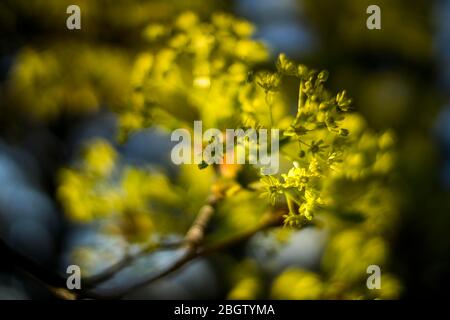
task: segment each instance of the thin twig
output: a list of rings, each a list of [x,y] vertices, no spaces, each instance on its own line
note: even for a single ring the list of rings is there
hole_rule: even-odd
[[[106,281],[115,275],[115,274],[131,264],[132,262],[141,257],[150,253],[161,250],[165,250],[178,248],[184,244],[184,240],[179,241],[169,241],[153,242],[141,247],[137,253],[127,253],[121,260],[105,269],[101,273],[82,279],[82,286],[85,287],[91,288],[102,282]]]
[[[232,247],[249,239],[257,233],[275,227],[282,225],[281,214],[270,214],[270,217],[256,227],[245,232],[241,233],[212,245],[196,249],[187,250],[185,254],[168,267],[157,274],[151,276],[143,279],[139,282],[130,286],[109,292],[98,294],[102,299],[117,299],[122,297],[131,291],[135,290],[152,283],[178,270],[193,260],[200,257],[204,257],[213,253]]]
[[[41,283],[60,299],[82,299],[86,298],[95,299],[110,299],[119,298],[131,291],[139,288],[171,274],[196,258],[205,256],[231,247],[247,240],[257,233],[282,224],[281,214],[269,214],[267,218],[258,226],[245,232],[211,245],[201,247],[205,235],[205,231],[213,215],[216,205],[223,197],[222,193],[214,193],[208,198],[207,203],[200,209],[196,218],[187,232],[183,242],[171,242],[149,245],[144,247],[136,254],[132,255],[128,255],[118,263],[110,267],[99,275],[84,279],[82,289],[76,290],[70,290],[66,289],[66,278],[53,271],[48,270],[24,256],[18,253],[8,246],[0,238],[0,255],[4,257],[14,265]],[[105,281],[113,276],[119,271],[128,266],[137,258],[143,256],[152,251],[167,248],[183,248],[184,245],[186,252],[169,266],[158,273],[143,279],[137,283],[123,288],[113,290],[112,292],[101,293],[95,292],[95,286]]]
[[[114,299],[119,298],[129,292],[153,282],[177,270],[188,262],[194,259],[197,255],[197,250],[204,238],[206,228],[208,225],[215,210],[215,207],[219,201],[223,198],[223,192],[215,192],[210,195],[207,200],[207,203],[201,207],[194,221],[186,234],[184,240],[184,244],[186,251],[182,256],[165,269],[156,274],[155,274],[143,279],[137,283],[109,292],[103,293],[98,295],[105,299]]]
[[[225,249],[230,248],[249,239],[256,234],[260,232],[264,231],[273,227],[281,226],[282,222],[281,215],[275,215],[271,214],[271,217],[263,222],[259,225],[249,230],[229,238],[208,246],[201,248],[197,253],[197,257],[206,256],[212,253],[221,251]]]

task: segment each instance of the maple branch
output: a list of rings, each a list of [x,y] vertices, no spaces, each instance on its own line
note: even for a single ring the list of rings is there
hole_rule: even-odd
[[[138,253],[128,254],[120,261],[99,274],[82,280],[82,289],[74,290],[66,290],[66,277],[60,275],[55,272],[48,270],[10,248],[4,241],[0,241],[0,255],[6,257],[15,266],[22,270],[33,278],[36,279],[57,297],[63,299],[119,299],[129,292],[154,282],[178,270],[196,258],[203,257],[230,248],[247,240],[257,233],[274,227],[282,225],[282,212],[271,212],[266,215],[260,225],[244,232],[210,245],[202,245],[207,227],[215,211],[217,204],[223,197],[223,193],[216,193],[209,196],[206,204],[202,206],[183,240],[148,244],[140,249]],[[146,277],[137,283],[107,292],[98,293],[94,290],[96,286],[111,278],[121,270],[130,265],[138,258],[157,250],[171,249],[186,248],[184,254],[170,265],[156,274]]]

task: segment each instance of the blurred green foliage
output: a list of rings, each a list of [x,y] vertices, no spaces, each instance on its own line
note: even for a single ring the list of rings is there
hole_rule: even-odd
[[[253,28],[249,23],[226,14],[213,14],[210,22],[203,22],[191,11],[176,17],[173,26],[152,24],[144,33],[153,42],[148,51],[138,55],[131,77],[133,88],[131,103],[115,109],[119,114],[120,139],[149,126],[159,126],[170,130],[181,127],[192,129],[192,122],[200,118],[207,127],[267,128],[276,127],[283,131],[283,154],[287,159],[281,175],[262,176],[260,184],[251,166],[221,165],[214,169],[217,176],[205,183],[224,185],[233,192],[218,208],[214,231],[205,240],[213,243],[259,226],[266,211],[285,210],[284,220],[287,226],[301,228],[320,213],[331,237],[323,261],[323,270],[315,275],[304,270],[284,273],[275,278],[271,296],[264,282],[264,267],[247,258],[223,271],[239,269],[240,276],[228,276],[231,282],[228,297],[233,299],[265,297],[302,299],[315,298],[349,298],[398,297],[399,285],[388,296],[365,290],[366,269],[369,264],[377,264],[388,270],[388,245],[384,239],[396,218],[396,202],[386,183],[387,175],[393,170],[395,161],[394,136],[390,131],[377,135],[369,129],[361,116],[350,112],[352,102],[345,90],[333,96],[323,85],[328,79],[328,72],[311,70],[290,60],[281,53],[276,63],[277,71],[257,71],[252,80],[247,77],[257,63],[268,59],[263,45],[249,38]],[[105,143],[92,143],[80,167],[63,171],[59,194],[68,214],[73,218],[86,221],[107,215],[133,221],[137,226],[131,229],[131,235],[141,234],[144,240],[153,234],[180,233],[179,228],[171,227],[171,222],[189,201],[202,200],[193,196],[207,196],[194,190],[203,185],[188,181],[189,197],[176,201],[185,193],[178,183],[164,183],[138,169],[118,175],[111,173],[111,168],[98,171],[96,163],[110,163],[115,153]],[[298,97],[290,102],[289,88],[284,85],[291,76],[299,82]],[[284,281],[300,275],[299,289],[292,293],[289,287],[282,288]],[[287,106],[294,102],[298,106],[294,117]],[[119,224],[117,230],[129,235],[130,230]],[[136,218],[136,214],[147,216],[149,221]],[[167,212],[161,202],[171,206]],[[168,231],[158,225],[162,220]],[[395,276],[386,274],[395,284]],[[247,177],[245,182],[239,179],[239,175]],[[320,285],[312,292],[310,286]],[[244,190],[251,185],[255,190]],[[256,201],[260,195],[265,201]],[[156,191],[150,185],[158,185]]]
[[[301,58],[307,64],[325,67],[330,70],[329,86],[337,90],[346,89],[355,100],[351,104],[346,91],[334,96],[314,82],[328,78],[328,74],[316,72],[304,77],[305,83],[309,80],[312,91],[302,105],[303,115],[289,113],[293,106],[297,111],[297,80],[310,70],[280,55],[277,72],[261,70],[272,68],[265,45],[252,39],[254,28],[249,22],[223,14],[211,15],[216,9],[231,10],[229,3],[205,1],[77,1],[82,9],[82,31],[70,34],[65,27],[65,9],[73,1],[5,1],[0,3],[0,26],[7,36],[0,42],[2,54],[14,54],[14,59],[0,90],[2,131],[13,121],[24,131],[29,128],[21,125],[30,119],[43,126],[68,118],[94,114],[106,106],[117,112],[121,139],[152,124],[170,129],[190,126],[193,120],[202,119],[208,128],[279,126],[291,139],[300,141],[286,146],[289,159],[281,164],[285,175],[262,179],[266,189],[265,202],[247,188],[259,179],[254,169],[223,165],[219,169],[222,183],[241,190],[225,200],[218,210],[208,241],[216,242],[232,234],[244,232],[261,221],[271,202],[285,210],[292,198],[298,202],[313,199],[311,207],[303,207],[302,216],[324,223],[328,239],[319,267],[313,271],[294,266],[276,275],[269,274],[262,265],[240,252],[227,252],[215,258],[225,262],[220,269],[226,298],[234,299],[274,298],[281,299],[330,299],[397,298],[418,280],[421,288],[435,288],[440,274],[427,283],[424,274],[436,267],[432,262],[445,256],[450,245],[445,236],[449,200],[437,184],[437,153],[429,139],[429,129],[442,100],[433,82],[436,67],[432,61],[431,13],[428,1],[377,1],[382,10],[382,32],[369,32],[365,27],[365,10],[371,1],[352,1],[298,0],[319,44],[313,55]],[[200,170],[195,166],[183,166],[173,180],[162,173],[125,163],[112,144],[102,140],[93,140],[74,164],[58,170],[56,194],[67,216],[78,222],[103,221],[102,232],[122,236],[130,243],[147,241],[153,235],[182,234],[188,227],[216,179],[213,167]],[[304,190],[292,197],[282,197],[281,186],[290,183],[299,191],[316,149],[322,165],[332,157],[327,148],[337,141],[346,141],[349,153],[338,157],[346,165],[342,173],[328,172],[320,187],[320,198]],[[382,267],[382,290],[368,290],[366,267],[372,263]],[[293,231],[279,228],[265,235],[284,244]],[[426,236],[423,243],[418,240],[409,244],[417,229]],[[187,8],[195,12],[181,15],[172,27],[168,22]],[[290,202],[296,212],[289,214],[295,220],[302,205]],[[327,100],[333,100],[333,112],[317,111],[321,107],[328,109]],[[305,132],[316,130],[319,122],[326,125],[304,139]],[[88,265],[87,258],[78,256],[78,263]],[[201,23],[203,17],[211,18],[211,24]],[[341,111],[351,113],[340,120]],[[299,126],[295,119],[311,126]],[[352,112],[352,107],[364,116]]]

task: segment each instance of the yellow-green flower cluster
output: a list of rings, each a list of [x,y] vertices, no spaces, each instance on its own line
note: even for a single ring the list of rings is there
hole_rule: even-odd
[[[117,220],[119,228],[122,232],[135,238],[142,236],[147,237],[157,227],[162,232],[164,228],[159,224],[164,224],[166,220],[159,217],[164,215],[165,210],[172,210],[180,205],[181,195],[177,193],[177,187],[173,186],[163,174],[151,173],[145,170],[127,166],[121,166],[116,151],[106,140],[94,140],[85,149],[80,160],[75,166],[61,170],[59,176],[59,186],[57,192],[58,197],[67,215],[75,221],[80,222],[87,222],[100,218],[112,218],[111,222]]]
[[[290,268],[281,273],[272,284],[271,293],[271,297],[275,299],[300,300],[311,300],[324,298],[323,297],[324,284],[317,274],[302,269]]]
[[[93,47],[75,42],[71,43],[59,44],[45,50],[41,50],[30,48],[22,49],[11,69],[7,85],[6,99],[10,99],[12,105],[24,114],[38,120],[47,120],[52,119],[62,114],[70,116],[98,111],[103,104],[116,108],[123,105],[127,102],[129,94],[128,65],[127,57],[123,52],[106,47]]]
[[[254,28],[250,23],[223,13],[214,14],[209,22],[203,22],[193,12],[186,12],[178,17],[172,25],[151,25],[145,29],[144,35],[152,45],[148,50],[137,57],[131,76],[134,90],[131,100],[131,105],[119,112],[120,134],[124,139],[129,133],[154,124],[170,129],[182,127],[191,128],[194,120],[202,120],[204,127],[224,129],[239,126],[247,120],[268,124],[267,112],[264,92],[248,79],[254,65],[267,60],[269,54],[263,44],[250,38]]]
[[[231,272],[230,282],[232,283],[232,287],[228,294],[228,299],[237,300],[246,300],[255,299],[259,298],[262,293],[263,289],[263,283],[262,283],[260,271],[255,261],[248,259],[246,259],[234,266],[233,270]]]
[[[348,137],[350,133],[348,129],[343,127],[342,122],[345,118],[345,114],[349,109],[351,102],[344,91],[334,96],[324,88],[324,84],[329,76],[327,71],[316,72],[287,58],[284,54],[280,54],[276,63],[277,72],[259,72],[256,83],[264,89],[266,96],[282,90],[284,77],[293,77],[297,79],[299,86],[296,117],[291,118],[291,124],[283,129],[283,151],[294,165],[287,173],[278,177],[262,178],[264,189],[263,196],[268,196],[272,203],[283,194],[289,210],[285,218],[285,224],[292,226],[301,226],[306,221],[312,220],[314,214],[323,203],[320,195],[322,187],[322,181],[330,178],[339,167],[346,150],[351,147],[353,142]],[[270,106],[270,100],[266,101]]]
[[[82,162],[80,164],[80,169],[62,169],[59,176],[60,184],[58,190],[58,196],[66,211],[70,217],[77,221],[89,221],[96,217],[108,216],[114,212],[118,206],[120,198],[119,194],[116,190],[102,186],[96,184],[100,181],[103,181],[112,174],[117,156],[115,150],[106,141],[98,140],[92,143],[89,148],[85,149]]]
[[[333,96],[324,86],[329,76],[327,71],[316,72],[294,62],[281,53],[276,63],[277,73],[261,72],[255,82],[264,89],[266,96],[283,90],[283,77],[295,77],[299,84],[297,112],[291,123],[283,132],[284,137],[282,141],[283,152],[294,165],[287,173],[280,176],[265,177],[261,180],[263,188],[262,196],[268,198],[273,205],[278,200],[285,201],[289,210],[285,217],[285,224],[292,226],[300,226],[313,218],[315,212],[333,202],[333,197],[323,193],[324,188],[341,178],[359,181],[375,176],[387,175],[393,168],[395,158],[393,150],[394,144],[394,135],[389,131],[378,135],[370,131],[361,116],[351,110],[352,101],[345,90]]]

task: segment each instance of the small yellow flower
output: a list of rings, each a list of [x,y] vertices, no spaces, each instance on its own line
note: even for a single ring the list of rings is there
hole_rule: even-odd
[[[279,195],[283,194],[282,186],[279,180],[276,178],[272,176],[265,176],[261,178],[261,182],[263,183],[265,190],[261,193],[261,197],[264,198],[269,198],[270,201],[272,205],[274,205]]]

